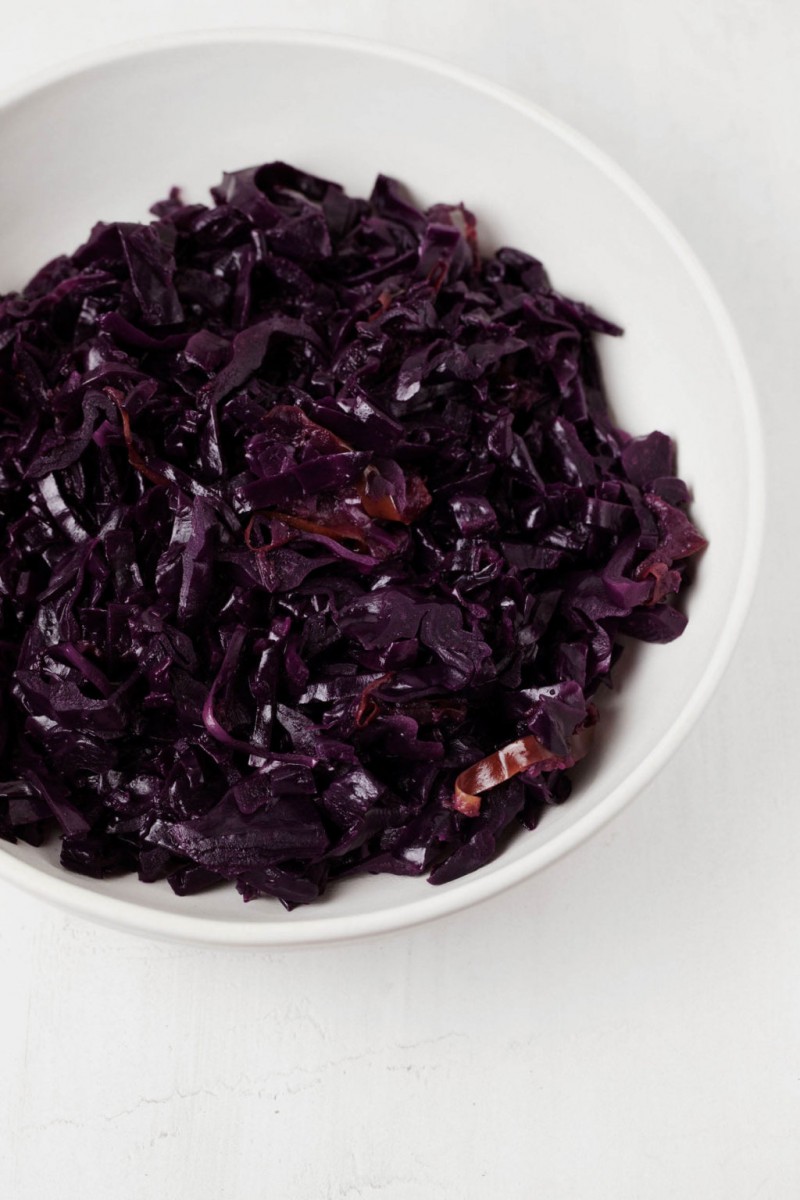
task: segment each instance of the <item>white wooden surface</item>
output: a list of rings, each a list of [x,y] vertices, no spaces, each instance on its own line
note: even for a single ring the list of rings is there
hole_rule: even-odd
[[[770,511],[762,583],[734,664],[695,732],[658,780],[604,833],[540,877],[477,910],[407,935],[330,950],[276,954],[205,951],[153,943],[86,925],[0,886],[0,1193],[9,1200],[118,1200],[252,1198],[256,1200],[529,1200],[795,1200],[800,1193],[800,803],[797,495],[800,268],[797,60],[800,49],[800,10],[792,0],[559,0],[403,0],[227,0],[30,0],[1,0],[0,78],[7,83],[83,49],[163,29],[259,23],[357,33],[426,50],[515,87],[573,124],[611,153],[653,194],[705,260],[738,325],[762,399],[769,453]]]

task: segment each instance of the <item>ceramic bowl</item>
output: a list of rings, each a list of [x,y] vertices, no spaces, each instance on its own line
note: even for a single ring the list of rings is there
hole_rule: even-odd
[[[192,36],[104,53],[40,80],[5,100],[0,120],[0,292],[20,286],[47,258],[78,245],[95,219],[144,219],[150,203],[178,183],[191,199],[203,199],[222,171],[280,157],[343,183],[352,194],[367,194],[379,170],[403,180],[420,203],[463,200],[477,213],[484,245],[512,244],[543,259],[557,288],[586,301],[626,328],[623,339],[603,339],[602,359],[617,422],[635,434],[659,428],[677,438],[680,472],[695,491],[694,515],[711,542],[687,596],[689,628],[676,643],[638,649],[614,693],[605,698],[599,740],[567,804],[548,812],[535,832],[522,832],[483,870],[439,888],[424,880],[369,875],[335,886],[321,903],[287,913],[276,901],[244,904],[232,888],[180,899],[165,884],[143,885],[134,876],[97,882],[66,873],[58,866],[56,842],[40,849],[0,843],[0,875],[68,910],[138,932],[205,943],[279,945],[330,942],[410,926],[471,905],[533,874],[594,833],[659,772],[696,720],[724,670],[743,620],[756,571],[762,516],[763,477],[757,412],[747,372],[731,324],[708,278],[685,242],[645,194],[607,156],[542,110],[497,87],[448,66],[388,48],[314,35],[265,32]]]

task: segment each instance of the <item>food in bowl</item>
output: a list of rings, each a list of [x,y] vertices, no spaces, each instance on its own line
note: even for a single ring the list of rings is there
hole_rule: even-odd
[[[534,827],[545,808],[568,798],[570,767],[589,751],[597,690],[609,682],[623,637],[666,643],[681,634],[687,618],[674,603],[691,559],[706,543],[687,515],[688,488],[676,475],[673,442],[660,432],[636,439],[614,426],[593,339],[621,329],[552,288],[541,262],[515,249],[481,255],[474,216],[460,204],[417,209],[394,181],[380,175],[368,201],[283,162],[225,174],[210,206],[185,203],[177,190],[154,206],[151,224],[97,224],[79,250],[54,260],[0,307],[0,835],[38,843],[57,828],[64,868],[96,877],[134,870],[145,882],[163,878],[182,896],[228,881],[247,899],[272,895],[289,907],[315,900],[332,881],[363,872],[421,875],[442,884],[487,864],[514,827]]]

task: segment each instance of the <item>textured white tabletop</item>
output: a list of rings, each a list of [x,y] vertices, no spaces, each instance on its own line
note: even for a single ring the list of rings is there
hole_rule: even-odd
[[[697,728],[658,779],[603,833],[534,880],[480,908],[411,933],[342,948],[281,954],[207,951],[147,942],[71,919],[6,886],[0,887],[0,1193],[9,1200],[153,1200],[373,1200],[587,1200],[795,1200],[800,1194],[800,854],[798,570],[800,237],[798,230],[800,9],[793,0],[559,0],[402,0],[112,0],[1,0],[0,80],[6,84],[80,51],[152,32],[238,23],[304,27],[360,34],[435,53],[517,89],[593,138],[651,192],[704,259],[738,327],[761,396],[770,468],[769,516],[761,584],[734,662]]]

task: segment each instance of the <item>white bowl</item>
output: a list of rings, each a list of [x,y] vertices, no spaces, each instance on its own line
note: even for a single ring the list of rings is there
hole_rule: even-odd
[[[113,51],[54,74],[9,97],[0,113],[0,292],[21,285],[47,258],[78,245],[95,219],[143,219],[149,204],[176,183],[201,200],[223,171],[280,157],[344,184],[353,194],[367,194],[378,171],[401,178],[422,203],[464,200],[478,215],[484,245],[511,244],[543,258],[555,285],[625,326],[624,339],[604,339],[601,357],[618,422],[636,434],[659,428],[677,438],[680,472],[695,490],[694,515],[711,541],[688,595],[689,629],[676,643],[639,650],[619,689],[604,702],[606,732],[567,804],[547,813],[538,830],[518,836],[493,863],[474,874],[437,888],[423,880],[370,875],[336,886],[321,903],[287,914],[276,901],[244,904],[232,888],[190,898],[176,898],[166,884],[144,885],[133,877],[96,882],[66,873],[57,864],[57,844],[41,849],[0,843],[0,875],[73,912],[141,932],[205,943],[276,945],[329,942],[409,926],[460,909],[520,881],[581,842],[621,809],[665,763],[695,721],[723,672],[741,626],[755,578],[762,520],[763,478],[759,424],[750,382],[733,330],[710,281],[685,243],[651,201],[606,157],[578,135],[521,98],[450,67],[387,48],[315,34],[235,33],[191,36]]]

